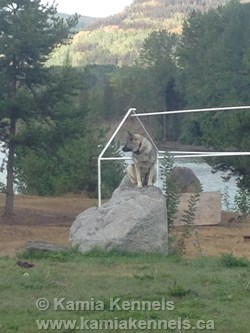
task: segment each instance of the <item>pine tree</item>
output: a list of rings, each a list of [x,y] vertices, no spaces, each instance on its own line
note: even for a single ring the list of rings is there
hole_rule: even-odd
[[[1,85],[0,102],[0,117],[1,139],[8,153],[7,166],[7,179],[6,196],[5,215],[10,217],[13,213],[13,201],[14,167],[15,151],[17,144],[17,126],[21,120],[24,122],[38,114],[36,99],[36,95],[42,88],[46,81],[46,75],[48,71],[44,65],[48,55],[56,45],[66,42],[71,30],[77,23],[78,17],[74,16],[66,21],[56,15],[57,11],[56,6],[43,5],[40,0],[0,0],[0,81]]]

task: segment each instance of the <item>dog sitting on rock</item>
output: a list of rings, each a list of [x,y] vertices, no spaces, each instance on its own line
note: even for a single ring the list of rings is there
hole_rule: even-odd
[[[133,134],[128,131],[128,138],[126,143],[122,149],[122,151],[127,152],[132,152],[132,157],[133,163],[127,167],[127,173],[131,182],[137,185],[138,188],[142,188],[142,186],[152,186],[156,179],[156,170],[157,150],[148,139],[139,134]]]

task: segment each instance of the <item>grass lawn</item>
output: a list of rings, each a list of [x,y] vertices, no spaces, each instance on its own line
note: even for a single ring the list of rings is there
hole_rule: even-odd
[[[59,253],[47,255],[37,254],[32,256],[23,254],[18,260],[33,262],[34,267],[29,269],[16,266],[16,260],[8,258],[0,258],[0,332],[6,333],[63,332],[78,332],[82,331],[97,332],[147,332],[151,331],[158,332],[170,331],[175,332],[190,332],[194,329],[187,329],[189,323],[194,328],[199,320],[197,332],[202,325],[202,332],[237,333],[250,332],[250,267],[248,261],[235,258],[231,255],[217,258],[205,257],[194,259],[187,259],[183,257],[150,255],[135,255],[103,254],[96,251],[88,255],[81,255],[73,252],[66,254]],[[112,320],[113,329],[100,328],[101,320]],[[55,322],[44,322],[48,327],[38,328],[42,320],[58,320],[57,324],[62,326],[52,327]],[[47,310],[38,310],[38,306],[48,306],[45,300],[38,303],[41,298],[49,300],[49,306]],[[166,321],[170,321],[168,330],[164,329]],[[62,324],[61,320],[72,320]],[[126,323],[132,325],[129,331]],[[212,329],[214,321],[215,330]]]

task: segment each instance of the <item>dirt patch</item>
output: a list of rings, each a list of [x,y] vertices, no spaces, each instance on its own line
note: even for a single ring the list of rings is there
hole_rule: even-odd
[[[227,253],[231,253],[236,256],[242,256],[246,257],[250,260],[250,241],[246,241],[243,236],[250,235],[250,223],[245,222],[240,224],[234,223],[230,223],[230,225],[221,224],[214,226],[199,226],[196,228],[198,231],[200,247],[198,246],[197,241],[197,232],[192,232],[192,236],[186,241],[187,247],[187,253],[186,251],[188,257],[195,257],[199,256],[201,251],[203,255],[216,256]],[[176,227],[172,232],[176,234],[181,234],[180,226],[178,231]]]
[[[33,226],[37,225],[42,226],[70,226],[73,222],[75,218],[79,213],[92,206],[97,205],[97,200],[88,198],[85,194],[81,195],[69,195],[61,197],[43,197],[33,196],[17,195],[14,202],[15,206],[14,215],[8,219],[3,216],[4,210],[4,202],[5,198],[3,194],[0,194],[0,224],[17,225],[29,225]]]
[[[25,244],[30,240],[41,240],[53,242],[64,245],[68,246],[69,231],[69,227],[47,227],[33,226],[15,225],[0,225],[0,256],[8,256],[15,257],[16,253],[25,250]]]
[[[26,242],[30,240],[40,240],[49,241],[68,246],[69,229],[78,214],[88,208],[97,205],[97,199],[90,199],[85,195],[70,195],[62,197],[52,198],[20,195],[15,198],[15,214],[11,219],[7,219],[2,216],[4,209],[4,195],[0,195],[0,256],[14,256],[25,248]],[[250,219],[249,217],[244,221],[237,220],[237,215],[223,211],[221,224],[214,226],[200,226],[196,228],[199,230],[199,238],[202,251],[207,255],[217,255],[231,252],[237,256],[245,256],[250,259],[250,240],[244,239],[244,236],[250,236]],[[196,237],[194,231],[191,238],[187,242],[187,256],[192,257],[197,257],[199,252],[194,244]],[[181,227],[176,227],[170,232],[181,233]]]
[[[12,217],[7,219],[3,215],[5,198],[3,194],[0,194],[0,256],[15,256],[17,252],[24,250],[26,242],[30,240],[41,240],[54,242],[58,244],[68,245],[69,231],[70,227],[78,214],[88,208],[97,205],[97,199],[90,199],[85,195],[69,195],[62,197],[51,198],[45,197],[29,196],[19,195],[15,197],[15,213]]]

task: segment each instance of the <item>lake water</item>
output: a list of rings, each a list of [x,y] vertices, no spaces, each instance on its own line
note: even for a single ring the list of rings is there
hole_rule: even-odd
[[[225,172],[219,171],[215,173],[212,172],[212,167],[205,162],[204,159],[195,157],[196,158],[176,158],[174,162],[174,166],[181,166],[186,167],[192,169],[202,185],[203,192],[210,192],[219,191],[222,195],[222,209],[229,210],[227,209],[234,210],[235,206],[234,202],[235,196],[238,190],[237,182],[235,177],[231,177],[226,183],[223,178],[228,176],[230,172]],[[225,194],[228,196],[227,203],[224,202],[223,198]],[[162,182],[160,179],[158,186],[162,189]],[[126,153],[126,156],[130,155],[130,153]]]
[[[237,182],[235,177],[231,177],[226,183],[222,177],[227,177],[230,172],[225,172],[219,171],[215,173],[212,173],[212,167],[206,163],[200,158],[186,158],[184,159],[176,159],[176,165],[188,167],[188,168],[192,169],[195,174],[200,181],[204,192],[221,191],[222,195],[226,193],[229,195],[228,203],[230,207],[225,207],[225,203],[224,205],[222,201],[222,208],[227,209],[227,208],[234,209],[234,199],[236,194],[238,190]]]
[[[204,192],[219,191],[223,194],[226,193],[229,195],[228,204],[229,202],[229,207],[227,207],[222,203],[224,209],[228,208],[233,209],[234,207],[234,199],[238,189],[236,180],[233,176],[228,182],[223,182],[222,176],[225,177],[228,173],[219,171],[213,175],[212,168],[200,158],[184,158],[182,159],[176,159],[175,164],[177,166],[184,166],[192,169],[200,181],[202,185]],[[6,184],[6,170],[2,171],[4,172],[0,172],[0,182]],[[2,163],[2,161],[5,156],[1,151],[0,153],[0,166]]]

